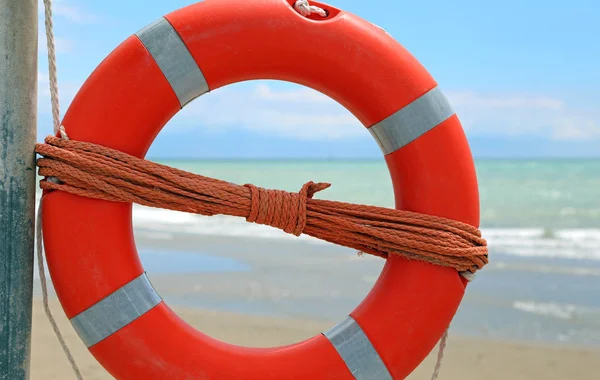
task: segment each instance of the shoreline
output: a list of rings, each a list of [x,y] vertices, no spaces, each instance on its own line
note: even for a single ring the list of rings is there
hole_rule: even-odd
[[[142,262],[152,283],[167,304],[176,309],[213,310],[262,317],[296,318],[327,323],[339,321],[359,305],[372,288],[386,261],[366,255],[361,258],[352,249],[299,239],[269,239],[173,233],[159,235],[137,230],[136,241]],[[469,285],[451,326],[450,334],[502,342],[582,347],[600,348],[600,306],[597,296],[600,286],[596,276],[583,276],[578,273],[583,263],[572,262],[572,271],[563,261],[542,263],[532,260],[495,255],[496,261],[487,268]],[[530,265],[544,265],[543,272],[529,272]],[[596,262],[586,266],[588,271],[600,269]],[[34,295],[40,296],[39,282],[35,282]]]
[[[439,379],[452,380],[503,380],[507,378],[514,380],[528,380],[538,377],[547,380],[595,380],[600,369],[600,349],[540,343],[497,341],[480,338],[472,338],[451,334]],[[215,338],[234,344],[258,347],[278,346],[300,341],[329,327],[330,323],[299,318],[252,316],[235,313],[179,308],[173,309],[190,324]],[[73,378],[72,371],[43,311],[41,298],[34,298],[31,380]],[[61,309],[56,299],[51,299],[50,305],[59,326],[86,380],[107,380],[112,378],[94,359],[77,336]],[[435,362],[437,346],[425,361],[409,376],[408,380],[429,380]]]
[[[220,307],[191,307],[179,304],[174,304],[166,300],[162,300],[172,309],[187,322],[196,326],[198,322],[194,322],[194,315],[199,314],[213,316],[219,315],[221,316],[248,319],[253,321],[272,322],[279,323],[283,322],[296,323],[300,322],[309,326],[316,326],[322,329],[315,329],[312,335],[303,336],[299,339],[307,339],[328,329],[337,323],[342,319],[317,318],[313,317],[281,315],[254,311],[242,312],[230,310]],[[600,345],[569,342],[531,340],[497,336],[468,335],[454,330],[450,325],[450,341],[455,340],[482,343],[502,344],[545,349],[561,349],[581,351],[597,351],[600,359]],[[55,319],[66,318],[53,289],[51,289],[51,281],[48,285],[49,300]],[[39,289],[39,280],[34,281],[34,310],[37,306],[43,315],[41,293]],[[299,342],[286,340],[283,344],[289,344]],[[171,277],[166,277],[164,281],[171,281]],[[189,321],[184,317],[191,316]]]

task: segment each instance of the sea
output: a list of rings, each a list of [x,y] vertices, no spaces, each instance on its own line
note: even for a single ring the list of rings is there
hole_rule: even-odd
[[[476,160],[481,202],[481,230],[489,245],[490,262],[468,286],[464,299],[451,326],[451,332],[463,335],[491,339],[548,342],[562,344],[600,346],[600,160],[510,160]],[[158,162],[192,172],[240,184],[251,183],[262,187],[296,191],[307,181],[331,182],[332,187],[319,193],[318,198],[389,207],[395,206],[389,172],[382,160],[158,160]],[[207,217],[136,206],[133,215],[134,228],[167,236],[178,233],[252,239],[262,242],[296,238],[267,227],[248,224],[244,219],[219,216]],[[248,264],[242,260],[225,262],[207,252],[191,265],[184,255],[174,255],[164,266],[156,263],[156,252],[140,250],[143,262],[159,270],[176,272],[183,267],[198,266],[198,272],[240,271]],[[260,304],[248,302],[246,311],[254,313]]]

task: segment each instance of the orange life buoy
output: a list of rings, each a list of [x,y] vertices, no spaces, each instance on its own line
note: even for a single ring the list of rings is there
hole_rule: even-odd
[[[373,135],[383,151],[393,182],[397,208],[444,217],[479,226],[479,205],[477,181],[470,149],[459,121],[433,79],[418,61],[383,30],[353,15],[327,5],[315,3],[328,11],[327,18],[301,16],[293,8],[294,0],[208,0],[175,11],[128,38],[101,63],[76,95],[62,123],[72,139],[100,144],[142,158],[161,128],[189,101],[209,91],[236,82],[259,79],[277,79],[305,85],[331,97],[351,111]],[[183,322],[162,300],[147,279],[134,245],[130,205],[85,198],[54,190],[43,197],[43,224],[49,268],[58,297],[73,326],[96,359],[117,379],[237,379],[404,379],[427,356],[451,321],[462,298],[466,283],[455,270],[390,255],[378,280],[368,296],[344,321],[323,334],[293,345],[267,349],[239,347],[213,339]],[[318,43],[300,43],[308,38]]]

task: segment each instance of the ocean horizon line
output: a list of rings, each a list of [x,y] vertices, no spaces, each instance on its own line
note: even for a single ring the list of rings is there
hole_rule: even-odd
[[[199,162],[240,162],[244,161],[257,162],[355,162],[380,162],[384,161],[384,157],[294,157],[196,157],[192,156],[186,157],[168,157],[150,156],[145,159],[160,162],[188,162],[192,161]],[[596,162],[600,161],[600,157],[590,156],[592,157],[553,157],[543,156],[537,157],[533,156],[531,157],[474,157],[474,161],[490,161],[525,162],[529,161],[542,162]]]

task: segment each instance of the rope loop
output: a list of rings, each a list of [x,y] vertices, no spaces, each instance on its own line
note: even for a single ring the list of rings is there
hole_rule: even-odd
[[[324,18],[328,17],[329,13],[328,11],[324,9],[317,6],[311,5],[309,4],[308,0],[297,0],[294,5],[294,9],[304,17],[309,17],[314,13],[319,15]]]

